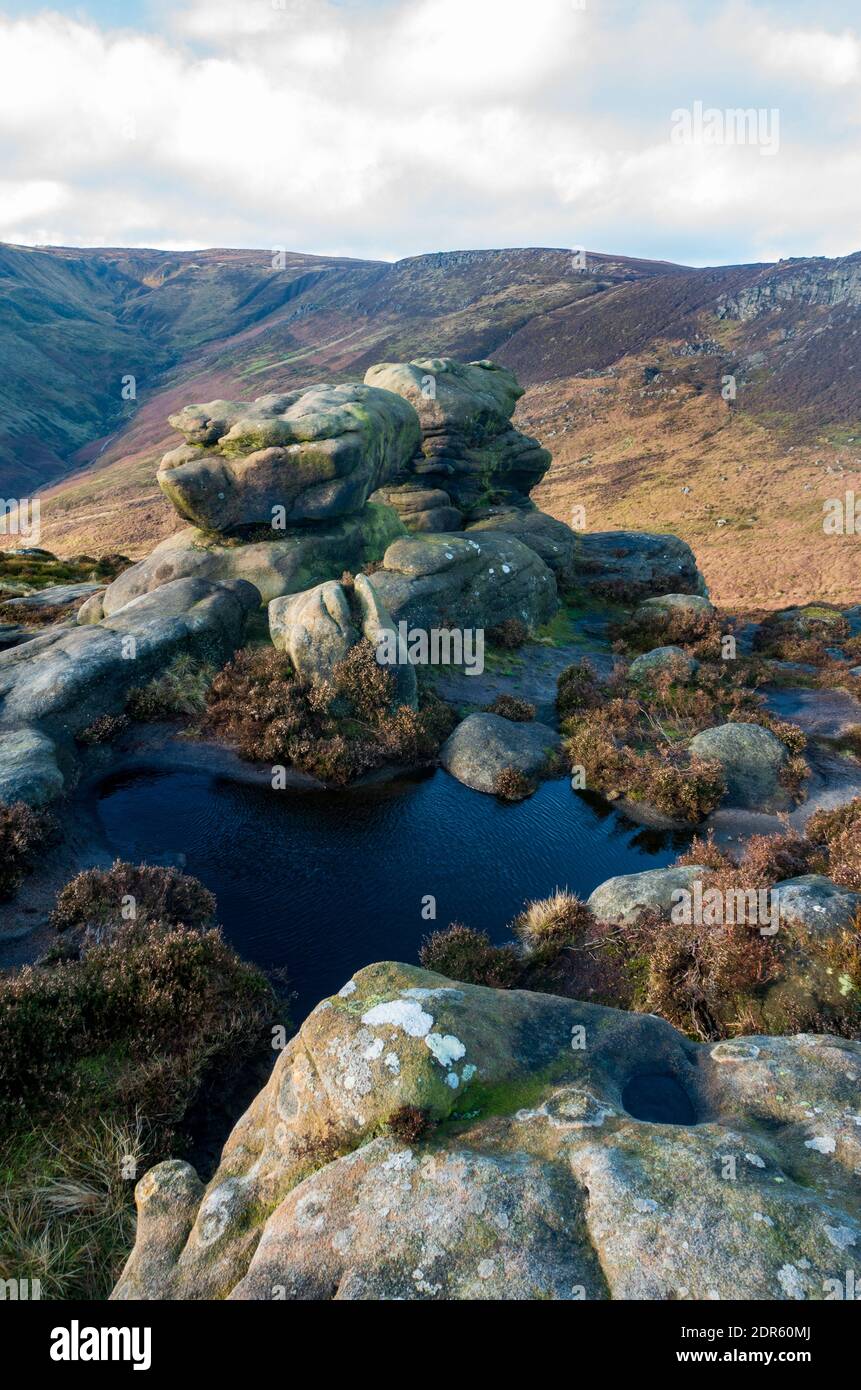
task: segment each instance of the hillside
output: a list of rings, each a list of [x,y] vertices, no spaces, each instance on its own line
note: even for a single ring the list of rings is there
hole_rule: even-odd
[[[676,531],[693,545],[716,599],[732,605],[780,605],[814,595],[844,602],[857,598],[855,538],[822,535],[822,500],[861,487],[861,256],[701,269],[590,253],[585,271],[574,270],[570,251],[539,249],[439,253],[390,264],[285,254],[283,269],[273,270],[269,251],[171,252],[0,247],[0,407],[0,496],[24,495],[42,487],[43,543],[62,554],[115,549],[139,557],[177,525],[153,481],[159,455],[176,440],[165,421],[178,404],[362,375],[372,362],[430,353],[497,360],[514,369],[527,389],[516,422],[551,448],[555,462],[535,500],[565,521],[583,505],[589,530],[632,526]],[[136,376],[137,401],[123,403],[119,384],[126,373]],[[722,381],[734,376],[736,400],[723,400]]]

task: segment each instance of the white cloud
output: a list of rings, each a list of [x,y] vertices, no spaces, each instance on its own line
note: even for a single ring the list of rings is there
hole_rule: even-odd
[[[728,0],[712,8],[687,0],[633,4],[624,24],[611,6],[580,11],[568,0],[400,0],[342,5],[328,0],[192,0],[167,12],[162,34],[109,31],[55,12],[0,23],[0,139],[9,184],[0,188],[0,238],[78,244],[251,245],[366,255],[407,254],[468,245],[574,245],[703,261],[753,259],[765,244],[793,254],[855,250],[861,221],[861,184],[851,130],[857,114],[860,39],[849,31],[828,32],[826,3],[820,6],[821,29],[806,32],[766,20],[761,0]],[[709,105],[781,107],[780,154],[766,161],[753,148],[670,145],[670,112],[699,99]],[[816,85],[819,106],[807,102],[798,80]]]
[[[796,30],[771,32],[761,26],[756,35],[764,64],[772,69],[828,85],[841,86],[858,81],[861,76],[861,40],[847,30],[837,36],[821,30]]]

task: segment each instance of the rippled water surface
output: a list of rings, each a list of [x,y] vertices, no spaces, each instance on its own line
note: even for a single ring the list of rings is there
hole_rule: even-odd
[[[331,793],[282,791],[232,781],[208,771],[157,770],[114,775],[99,788],[98,813],[112,854],[126,859],[173,863],[184,854],[184,867],[215,892],[224,932],[242,954],[264,966],[286,966],[296,996],[294,1015],[300,1020],[318,1000],[338,989],[357,968],[382,958],[415,962],[424,934],[455,919],[487,931],[496,942],[509,937],[506,927],[525,901],[564,885],[584,896],[607,877],[671,863],[684,840],[636,828],[574,793],[566,780],[545,783],[531,799],[513,806],[471,791],[440,771],[423,777]],[[436,897],[436,923],[422,920],[422,899]]]

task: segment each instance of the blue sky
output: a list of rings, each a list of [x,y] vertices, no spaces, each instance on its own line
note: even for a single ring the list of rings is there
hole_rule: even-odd
[[[0,6],[0,239],[36,244],[275,247],[388,259],[439,249],[511,245],[576,246],[704,264],[861,250],[861,6],[857,0],[781,0],[585,0],[404,0],[100,0],[44,6],[11,2]]]

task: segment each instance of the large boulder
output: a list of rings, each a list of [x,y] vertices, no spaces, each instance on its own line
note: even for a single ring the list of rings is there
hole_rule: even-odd
[[[560,747],[560,739],[555,730],[539,722],[515,722],[491,713],[473,713],[459,724],[442,747],[440,757],[443,767],[460,782],[477,791],[493,794],[497,791],[497,779],[504,770],[511,768],[522,775],[533,788],[545,772]]]
[[[733,807],[764,811],[778,811],[790,809],[794,803],[792,795],[780,780],[789,760],[788,748],[769,730],[757,724],[731,722],[705,730],[694,736],[689,745],[690,754],[704,760],[716,761],[722,768],[726,783],[725,804]]]
[[[170,423],[185,436],[186,444],[166,454],[158,470],[159,485],[178,512],[196,526],[221,532],[257,524],[271,525],[274,518],[291,523],[319,522],[360,512],[373,491],[394,477],[409,464],[420,444],[420,429],[416,413],[402,395],[355,383],[315,386],[299,391],[264,396],[250,403],[220,401],[186,408],[170,418]]]
[[[468,534],[478,534],[504,532],[514,537],[535,551],[555,574],[561,585],[570,585],[575,578],[577,537],[569,526],[529,505],[505,508],[490,507],[482,518],[471,523],[466,529]]]
[[[668,593],[706,594],[706,588],[690,546],[678,537],[671,535],[622,531],[609,532],[577,532],[577,571],[579,581],[599,596],[632,603],[648,596]]]
[[[122,608],[133,599],[177,578],[193,576],[219,582],[241,578],[255,585],[265,604],[282,595],[297,593],[326,580],[340,577],[345,569],[357,570],[380,559],[393,540],[404,534],[404,528],[392,508],[370,504],[359,514],[325,526],[293,528],[283,533],[272,532],[272,539],[243,542],[220,538],[194,528],[183,530],[160,543],[146,558],[123,573],[107,588],[94,620]],[[88,620],[82,611],[79,621]]]
[[[540,625],[552,616],[558,606],[557,587],[553,574],[536,553],[508,534],[487,534],[480,538],[451,535],[416,536],[396,541],[384,552],[383,567],[372,575],[375,590],[396,623],[403,619],[415,628],[490,628],[509,618],[519,618],[530,628]]]
[[[61,767],[74,762],[73,738],[102,715],[122,711],[129,689],[148,683],[179,653],[187,653],[217,665],[225,663],[243,639],[248,614],[261,603],[258,591],[241,580],[218,585],[196,578],[173,581],[151,594],[142,596],[98,624],[57,630],[0,654],[0,734],[13,754],[23,737],[25,749],[34,738],[32,782],[24,788],[14,770],[21,758],[9,757],[21,799],[35,802],[46,799],[46,790],[53,792],[56,779],[48,764],[53,755],[45,739],[57,745]]]
[[[832,1036],[758,1037],[704,1045],[693,1043],[661,1019],[557,997],[459,984],[413,967],[383,962],[360,971],[339,993],[318,1006],[277,1059],[270,1081],[232,1131],[215,1175],[205,1187],[189,1164],[173,1160],[154,1167],[138,1182],[136,1243],[114,1292],[114,1299],[354,1300],[823,1299],[845,1275],[849,1252],[861,1245],[861,1128],[857,1123],[861,1045]]]
[[[632,661],[628,671],[629,679],[635,682],[646,683],[665,672],[672,672],[675,679],[685,681],[691,679],[698,669],[699,663],[687,655],[679,646],[669,645],[652,649],[639,655]]]
[[[297,673],[308,681],[324,681],[331,678],[334,667],[343,660],[359,638],[345,590],[337,581],[328,581],[300,594],[278,598],[270,602],[268,610],[270,633],[274,647],[288,654]]]
[[[669,913],[677,900],[674,895],[680,891],[692,892],[694,882],[701,881],[708,870],[700,866],[671,866],[671,867],[612,877],[596,887],[587,901],[597,919],[620,925],[632,922],[644,912],[651,910]]]
[[[527,495],[550,467],[551,455],[534,440],[511,427],[510,420],[522,390],[512,372],[489,361],[462,363],[445,357],[420,359],[405,363],[380,363],[368,369],[365,383],[400,394],[415,408],[421,423],[422,436],[421,455],[413,471],[446,490],[457,508],[469,510],[486,502],[498,491]]]
[[[270,632],[274,647],[287,652],[297,672],[306,680],[319,682],[331,680],[335,667],[361,638],[368,640],[378,651],[384,635],[391,640],[390,645],[397,650],[394,624],[366,575],[358,575],[351,587],[331,580],[301,594],[272,600],[268,608]],[[395,681],[394,706],[405,705],[418,708],[418,690],[415,668],[407,661],[390,664],[389,670]]]

